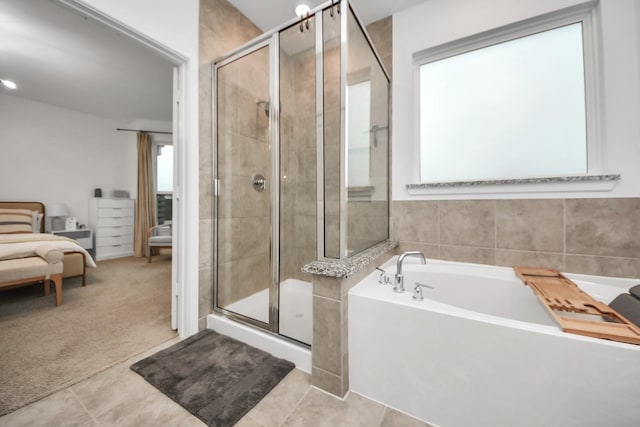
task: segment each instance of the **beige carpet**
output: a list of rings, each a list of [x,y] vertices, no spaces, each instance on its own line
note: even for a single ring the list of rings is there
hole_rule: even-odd
[[[49,297],[43,297],[41,284],[0,292],[0,415],[5,414],[114,365],[176,336],[170,328],[170,289],[171,261],[169,256],[158,256],[149,264],[145,258],[124,258],[99,262],[97,269],[88,269],[87,286],[82,288],[80,279],[67,279],[63,284],[63,304],[56,308],[53,288]]]

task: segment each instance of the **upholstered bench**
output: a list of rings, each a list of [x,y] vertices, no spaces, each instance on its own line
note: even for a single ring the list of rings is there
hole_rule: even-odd
[[[16,287],[36,283],[42,281],[44,284],[44,296],[49,295],[50,284],[51,280],[55,285],[56,306],[60,305],[62,301],[62,290],[63,252],[51,246],[41,245],[36,250],[37,256],[4,260],[0,260],[0,288],[5,288]]]
[[[171,223],[166,223],[161,225],[155,226],[150,228],[148,234],[148,262],[151,262],[152,255],[158,255],[160,249],[172,249],[172,227]]]

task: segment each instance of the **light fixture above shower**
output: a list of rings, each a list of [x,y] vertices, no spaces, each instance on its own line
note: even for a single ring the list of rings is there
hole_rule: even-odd
[[[308,31],[310,28],[309,22],[310,20],[310,13],[311,7],[309,3],[304,1],[297,1],[295,9],[296,16],[300,18],[300,23],[299,27],[302,34],[306,28]]]
[[[4,79],[0,79],[0,83],[7,88],[10,89],[14,90],[18,88],[17,87],[16,83],[10,80]]]
[[[295,8],[295,12],[296,16],[301,18],[305,16],[309,13],[311,9],[310,5],[306,2],[297,2]]]

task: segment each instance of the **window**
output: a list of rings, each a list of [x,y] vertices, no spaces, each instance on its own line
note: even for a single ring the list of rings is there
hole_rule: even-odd
[[[172,220],[172,201],[173,179],[173,145],[156,145],[156,165],[155,163],[156,180],[157,223],[162,224]]]
[[[530,26],[525,30],[503,32],[493,37],[477,37],[483,40],[443,47],[417,57],[420,165],[420,182],[470,181],[576,175],[584,175],[595,172],[597,168],[591,155],[594,151],[589,121],[589,62],[591,55],[583,41],[588,38],[591,26],[585,18],[565,19],[560,23]]]
[[[173,146],[169,145],[158,145],[156,163],[156,189],[157,193],[171,193],[173,188]]]

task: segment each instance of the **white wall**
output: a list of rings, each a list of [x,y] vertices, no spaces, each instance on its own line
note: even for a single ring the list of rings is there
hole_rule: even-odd
[[[136,151],[135,140],[131,143],[123,133],[116,130],[122,124],[112,120],[8,95],[0,94],[0,140],[2,144],[0,155],[0,200],[41,201],[47,206],[53,203],[66,203],[71,215],[76,217],[80,223],[87,225],[89,198],[93,197],[95,188],[101,188],[105,197],[115,188],[135,192],[136,180]],[[134,162],[130,162],[132,146]]]
[[[429,0],[393,15],[393,168],[393,200],[435,199],[508,198],[640,197],[640,51],[638,30],[640,19],[637,2],[633,0],[601,0],[598,9],[601,25],[602,56],[600,65],[602,73],[603,151],[602,174],[621,174],[621,179],[610,192],[554,192],[474,195],[448,194],[433,196],[408,194],[404,185],[419,182],[418,167],[419,152],[417,138],[414,134],[414,92],[418,90],[413,85],[413,54],[442,44],[585,2],[584,0],[522,0],[515,2],[511,0]],[[556,191],[551,185],[548,191]]]
[[[69,3],[87,7],[108,18],[174,51],[187,60],[184,90],[186,101],[181,107],[187,121],[182,124],[186,134],[178,151],[181,172],[178,180],[181,185],[178,210],[184,229],[179,222],[177,227],[178,239],[174,243],[179,249],[177,256],[178,283],[180,288],[180,302],[187,308],[179,313],[179,330],[182,336],[188,336],[198,331],[198,231],[199,218],[198,203],[199,173],[198,150],[198,54],[199,0],[156,0],[152,2],[148,0],[59,0]]]

